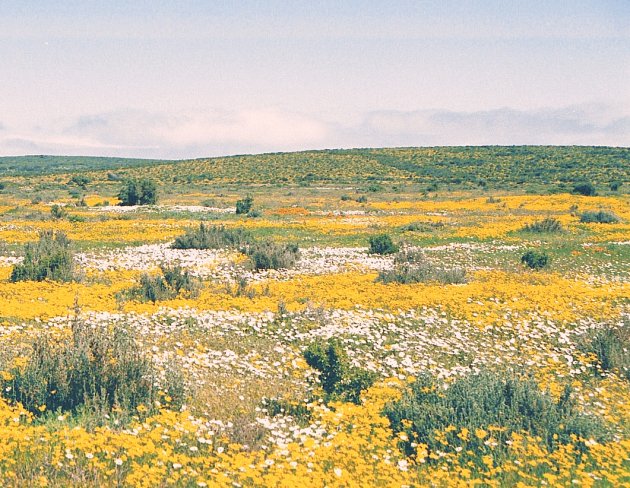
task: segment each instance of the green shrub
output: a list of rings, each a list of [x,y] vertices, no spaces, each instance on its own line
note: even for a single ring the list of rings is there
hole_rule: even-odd
[[[398,252],[399,248],[392,240],[392,238],[387,234],[381,234],[369,238],[369,248],[368,252],[372,254],[386,255],[391,254]]]
[[[619,190],[623,184],[622,182],[617,180],[610,183],[610,190],[615,192],[619,191]]]
[[[157,203],[158,196],[156,183],[149,179],[130,179],[125,182],[118,194],[121,206],[146,205],[152,205]]]
[[[187,270],[183,270],[179,265],[171,267],[162,265],[161,268],[161,275],[142,274],[138,286],[130,289],[123,293],[122,298],[127,297],[145,302],[148,301],[154,302],[165,300],[173,299],[181,295],[190,298],[194,298],[198,296],[201,288],[201,281]]]
[[[24,281],[41,281],[48,280],[68,282],[73,280],[74,265],[70,242],[65,233],[58,231],[46,230],[39,233],[39,241],[26,244],[23,262],[14,266],[10,278],[11,282]]]
[[[341,195],[340,200],[343,201],[350,201],[352,199],[349,195],[343,194],[345,195]]]
[[[459,378],[444,391],[430,375],[421,375],[399,401],[388,404],[384,411],[395,433],[406,433],[407,440],[401,441],[401,446],[407,455],[414,455],[416,442],[426,444],[430,453],[459,451],[461,447],[465,456],[468,450],[473,458],[476,454],[488,452],[484,443],[486,436],[477,436],[475,431],[479,428],[498,443],[493,451],[494,457],[499,457],[507,452],[506,441],[510,439],[511,434],[523,432],[540,437],[549,449],[555,449],[561,444],[574,442],[572,434],[583,440],[589,439],[604,440],[609,435],[600,420],[579,414],[571,397],[571,390],[567,386],[557,402],[549,393],[541,392],[535,381],[514,376],[483,372]],[[464,427],[470,433],[462,439],[459,434]],[[490,426],[501,429],[487,432]]]
[[[367,196],[363,195],[356,198],[356,200],[357,203],[367,203],[368,201],[368,200]]]
[[[606,372],[614,371],[630,382],[630,319],[626,318],[620,324],[614,325],[607,325],[600,329],[589,335],[582,348],[587,352],[594,353],[597,357],[602,370]]]
[[[462,284],[467,282],[465,269],[460,268],[444,269],[435,267],[430,264],[425,262],[416,265],[405,263],[397,265],[392,269],[381,271],[375,281],[387,284],[391,283],[408,284],[434,282],[444,284]]]
[[[278,244],[272,241],[263,241],[259,242],[253,242],[245,246],[241,251],[248,256],[255,270],[278,269],[286,269],[290,268],[295,264],[299,257],[299,249],[297,245],[293,244]]]
[[[608,211],[601,210],[599,211],[586,211],[580,215],[580,222],[587,223],[617,223],[621,220],[618,216],[613,213]]]
[[[68,182],[69,185],[74,185],[79,187],[83,189],[86,189],[87,185],[91,182],[90,178],[84,175],[75,175],[71,177],[71,178]]]
[[[521,263],[527,266],[531,269],[535,270],[539,270],[544,268],[548,266],[550,259],[548,255],[544,252],[537,251],[533,250],[528,250],[521,258]]]
[[[522,231],[526,232],[535,233],[557,233],[564,232],[564,228],[559,220],[555,218],[548,218],[550,217],[544,219],[524,226]]]
[[[334,339],[329,339],[327,343],[317,342],[310,345],[304,352],[304,358],[309,366],[320,372],[320,382],[324,391],[326,401],[337,400],[346,401],[360,404],[360,393],[371,386],[377,377],[374,373],[351,366],[347,355],[340,342]]]
[[[72,334],[69,339],[55,340],[46,335],[39,336],[32,342],[32,351],[28,363],[22,368],[14,367],[8,371],[10,379],[4,381],[3,395],[9,400],[18,402],[35,415],[58,410],[75,412],[84,407],[110,411],[114,407],[121,408],[130,413],[135,413],[137,407],[141,405],[151,409],[157,397],[156,375],[150,359],[144,355],[132,337],[122,328],[118,327],[111,330],[104,328],[94,328],[76,317],[72,325]],[[183,394],[180,386],[168,392],[177,403],[183,401]],[[181,381],[172,381],[174,386],[181,385]]]
[[[412,222],[400,228],[404,232],[431,232],[444,226],[443,222]]]
[[[240,228],[230,229],[223,226],[211,226],[201,223],[198,229],[189,229],[184,235],[177,237],[171,246],[174,249],[239,249],[251,242],[252,238],[248,232]]]
[[[62,206],[56,204],[51,207],[51,211],[50,212],[53,219],[58,220],[65,218],[68,215],[66,209]]]
[[[573,189],[573,193],[574,193],[586,196],[595,196],[596,194],[596,190],[593,184],[589,182],[586,182],[575,185]]]
[[[252,197],[248,195],[243,199],[238,200],[236,203],[236,214],[247,214],[251,211],[253,204],[253,199]]]

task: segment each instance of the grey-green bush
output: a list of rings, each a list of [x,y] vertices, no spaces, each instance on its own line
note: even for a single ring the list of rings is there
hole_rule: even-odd
[[[507,452],[506,442],[512,434],[524,431],[533,436],[539,436],[549,449],[555,449],[561,444],[573,442],[572,435],[579,437],[578,446],[584,447],[583,441],[590,439],[603,440],[608,437],[608,431],[602,421],[597,418],[580,414],[571,396],[571,389],[567,386],[558,401],[549,394],[541,391],[535,381],[511,375],[482,372],[457,379],[445,391],[430,375],[421,375],[400,400],[387,405],[384,412],[388,418],[395,433],[405,432],[407,440],[400,442],[405,454],[414,455],[416,442],[426,444],[431,452],[441,451],[452,452],[461,447],[471,451],[474,455],[487,450],[483,440],[474,435],[476,429],[486,429],[491,425],[505,430],[492,432],[498,444],[492,452],[496,459]],[[470,430],[470,438],[464,442],[458,435],[462,427]],[[448,426],[459,426],[458,430],[448,431]],[[440,442],[442,434],[446,443]]]
[[[580,222],[585,223],[616,223],[620,222],[620,218],[612,212],[602,210],[598,211],[587,211],[583,212],[580,216]]]
[[[293,244],[279,244],[272,241],[258,241],[245,246],[241,251],[250,258],[251,265],[255,270],[280,269],[287,269],[294,266],[299,257],[299,249],[297,245]]]
[[[26,244],[23,262],[15,265],[12,270],[10,278],[11,282],[24,281],[40,281],[49,280],[67,282],[74,280],[74,271],[73,254],[71,250],[70,242],[65,233],[58,231],[46,230],[40,232],[38,241]]]
[[[183,235],[176,238],[171,247],[175,249],[239,249],[253,241],[251,234],[240,228],[231,229],[224,226],[208,225],[201,223],[197,229],[190,229]]]
[[[12,378],[4,381],[2,393],[5,398],[18,402],[35,415],[57,410],[73,412],[85,407],[108,411],[116,406],[130,413],[135,413],[137,407],[142,404],[151,409],[157,397],[156,376],[151,360],[144,354],[134,340],[125,329],[118,327],[112,330],[95,328],[76,317],[72,325],[72,333],[69,339],[56,340],[47,335],[42,335],[34,339],[28,363],[22,368],[14,367],[8,371]],[[175,404],[183,402],[183,393],[177,379],[171,377],[174,389],[164,385]]]
[[[625,318],[620,324],[607,324],[605,327],[598,329],[587,337],[582,347],[585,352],[593,353],[597,356],[602,372],[614,372],[630,382],[630,318]]]
[[[565,231],[561,223],[558,219],[554,218],[545,218],[545,219],[529,224],[525,225],[522,230],[523,232],[538,233],[559,233]]]

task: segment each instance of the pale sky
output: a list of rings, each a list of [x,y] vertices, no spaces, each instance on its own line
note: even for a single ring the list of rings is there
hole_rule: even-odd
[[[186,158],[234,154],[328,148],[496,144],[565,144],[630,146],[630,0],[506,0],[270,1],[59,0],[0,0],[0,155],[43,154],[123,156],[157,158]]]

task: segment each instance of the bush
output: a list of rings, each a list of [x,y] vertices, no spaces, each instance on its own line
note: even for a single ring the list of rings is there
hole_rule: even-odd
[[[68,182],[69,185],[75,185],[83,189],[86,189],[87,185],[91,182],[90,178],[84,175],[74,175]]]
[[[39,241],[26,244],[23,262],[14,266],[10,278],[11,282],[24,281],[41,281],[48,280],[68,282],[73,280],[74,262],[69,240],[64,232],[47,230],[39,233]]]
[[[398,252],[399,248],[397,245],[395,245],[391,238],[388,234],[381,234],[376,236],[370,237],[369,242],[369,248],[368,252],[372,254],[386,255],[391,254]]]
[[[426,444],[430,453],[464,450],[472,455],[488,452],[484,443],[488,437],[493,437],[497,445],[493,451],[494,457],[499,457],[507,452],[506,441],[510,439],[512,433],[525,432],[533,436],[539,436],[549,449],[555,449],[561,444],[575,442],[574,434],[582,441],[589,439],[604,440],[609,435],[602,423],[595,418],[578,413],[571,395],[571,389],[567,385],[557,402],[550,394],[541,392],[534,380],[484,372],[457,379],[444,391],[429,375],[421,375],[399,401],[388,404],[384,412],[389,419],[394,432],[406,434],[407,440],[401,441],[401,446],[407,455],[414,455],[417,443]],[[467,434],[461,435],[463,428]]]
[[[368,201],[368,200],[367,196],[363,195],[356,198],[356,202],[359,203],[367,203]]]
[[[317,342],[310,345],[304,352],[304,357],[308,365],[320,372],[320,381],[325,394],[325,401],[338,400],[360,404],[360,392],[372,386],[377,376],[373,373],[351,366],[347,355],[340,342],[334,339],[329,339],[327,343]]]
[[[586,183],[581,183],[574,186],[573,190],[573,194],[574,193],[586,196],[595,196],[596,194],[596,190],[594,186],[589,182],[584,182]]]
[[[201,223],[198,229],[189,229],[184,235],[177,237],[171,246],[174,249],[239,249],[251,242],[252,238],[250,234],[241,228],[229,229],[223,226],[211,226]]]
[[[614,181],[610,183],[610,190],[615,192],[619,191],[619,190],[623,184],[621,181]]]
[[[535,270],[539,270],[544,268],[549,265],[550,260],[549,256],[545,252],[541,252],[533,250],[528,250],[521,258],[521,263],[527,266],[531,269]]]
[[[121,206],[144,205],[152,205],[157,203],[158,197],[156,183],[148,179],[135,180],[137,179],[126,180],[118,195]]]
[[[299,249],[297,245],[293,244],[283,245],[275,243],[272,241],[264,241],[260,242],[253,242],[242,249],[242,252],[248,256],[255,270],[278,269],[287,269],[292,267],[299,257]]]
[[[145,302],[148,301],[154,302],[165,300],[173,299],[181,295],[189,298],[193,298],[197,297],[201,288],[201,281],[187,270],[184,271],[180,266],[169,267],[163,265],[161,268],[161,275],[155,275],[143,274],[140,278],[138,286],[126,291],[123,295],[135,299]]]
[[[396,265],[393,269],[381,271],[376,279],[377,282],[381,282],[386,284],[391,283],[407,284],[431,282],[435,282],[443,284],[462,284],[467,282],[465,270],[460,268],[444,269],[435,267],[428,263],[424,262],[415,265],[407,263]]]
[[[76,317],[72,325],[72,335],[68,340],[56,341],[44,335],[34,339],[32,346],[32,353],[27,364],[23,368],[13,367],[5,377],[3,394],[7,399],[18,402],[35,415],[58,410],[75,412],[82,407],[110,411],[115,407],[121,408],[130,413],[135,413],[137,407],[143,405],[151,409],[157,394],[155,373],[150,359],[144,356],[132,337],[123,329],[119,327],[112,330],[93,328]],[[181,393],[174,399],[180,403],[183,399]]]
[[[248,195],[243,199],[237,201],[236,204],[236,214],[247,214],[251,211],[253,204],[253,199],[252,197]]]
[[[580,215],[580,222],[587,223],[616,223],[620,221],[620,218],[612,212],[601,210],[599,211],[586,211]]]
[[[59,205],[56,204],[51,207],[51,211],[50,212],[53,219],[58,220],[67,217],[67,212],[65,208]]]
[[[557,233],[564,232],[564,228],[559,220],[555,218],[545,218],[545,219],[528,224],[523,227],[522,231],[526,232],[537,233]]]
[[[606,372],[616,371],[621,376],[630,382],[630,319],[625,317],[625,320],[619,324],[615,325],[607,325],[591,334],[587,339],[582,347],[585,351],[596,355],[600,364],[602,370]]]

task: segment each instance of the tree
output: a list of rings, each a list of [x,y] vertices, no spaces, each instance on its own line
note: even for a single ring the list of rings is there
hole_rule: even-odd
[[[118,195],[120,201],[120,205],[124,206],[141,205],[149,205],[157,203],[157,186],[152,180],[146,179],[136,180],[138,179],[130,179],[125,182]]]

